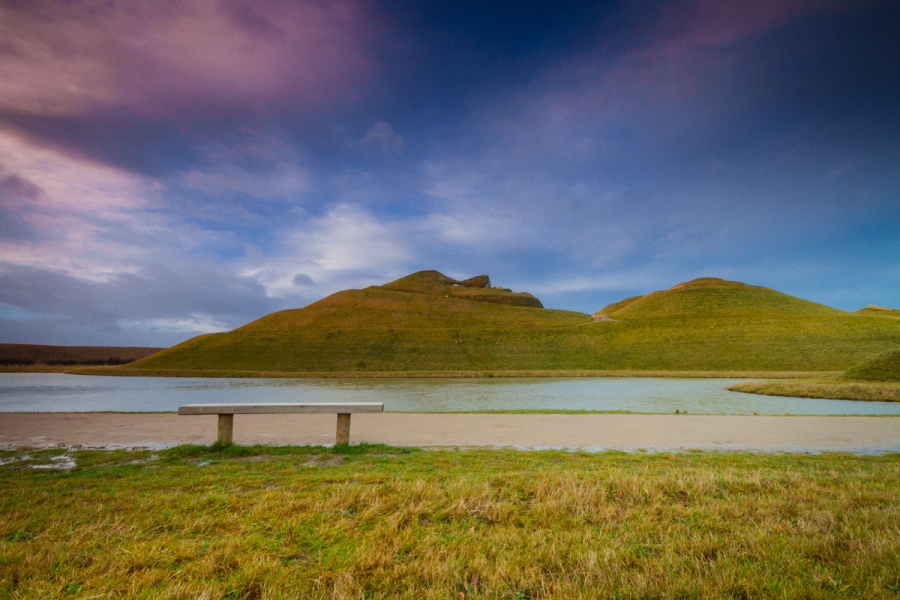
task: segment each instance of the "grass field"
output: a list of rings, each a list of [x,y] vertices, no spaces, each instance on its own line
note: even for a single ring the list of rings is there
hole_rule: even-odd
[[[835,372],[900,345],[900,318],[851,314],[760,287],[712,279],[699,280],[608,307],[602,313],[614,320],[597,322],[588,314],[523,306],[514,306],[439,293],[449,287],[428,281],[414,291],[409,291],[411,276],[385,286],[340,292],[304,308],[273,313],[231,332],[201,336],[130,365],[123,373],[160,375],[164,371],[222,373],[254,372],[359,374],[373,373],[559,372],[578,371]],[[483,290],[504,299],[518,296],[501,290]],[[462,295],[479,289],[448,286]]]
[[[710,453],[652,454],[489,451],[431,451],[357,446],[336,449],[232,447],[223,452],[194,446],[159,452],[93,451],[70,452],[60,461],[61,450],[20,453],[0,453],[0,598],[498,598],[896,598],[900,592],[900,467],[899,456],[714,454]],[[31,468],[41,465],[76,466],[71,471]]]

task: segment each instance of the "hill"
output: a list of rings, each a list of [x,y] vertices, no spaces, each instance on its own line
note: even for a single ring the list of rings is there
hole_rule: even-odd
[[[900,381],[900,349],[886,352],[862,362],[848,369],[840,378],[842,379],[856,381]]]
[[[133,364],[134,370],[314,373],[630,370],[718,371],[841,371],[872,355],[900,346],[900,320],[851,314],[762,287],[706,277],[618,303],[599,312],[611,318],[599,321],[587,314],[543,308],[534,296],[491,287],[487,275],[459,282],[434,271],[423,271],[381,286],[339,292],[306,307],[271,314],[230,332],[200,336]]]
[[[775,291],[768,288],[714,278],[701,278],[674,286],[667,291],[656,291],[641,297],[632,297],[606,307],[597,313],[619,319],[718,318],[745,319],[831,317],[844,316],[845,312]]]
[[[525,369],[549,363],[549,368],[562,368],[574,359],[565,345],[549,352],[542,345],[550,331],[590,322],[589,315],[517,304],[539,302],[536,298],[497,289],[464,287],[439,279],[437,272],[422,272],[385,285],[336,293],[304,308],[276,312],[228,333],[200,336],[133,365],[137,367],[155,369],[225,369],[273,371],[453,371],[492,368]]]

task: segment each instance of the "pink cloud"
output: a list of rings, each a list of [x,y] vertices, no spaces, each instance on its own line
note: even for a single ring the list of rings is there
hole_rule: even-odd
[[[0,36],[6,47],[0,56],[0,108],[34,114],[66,114],[121,105],[151,114],[208,105],[290,106],[292,110],[320,108],[326,104],[353,99],[371,66],[366,47],[381,36],[379,20],[355,1],[309,2],[222,0],[193,0],[189,2],[131,0],[99,4],[86,2],[40,3],[22,8],[0,4]]]
[[[155,181],[48,148],[31,144],[10,134],[0,131],[0,215],[15,234],[0,236],[0,264],[41,269],[67,274],[82,280],[102,281],[119,274],[133,272],[150,259],[173,255],[205,240],[202,232],[188,230],[175,220],[162,214],[156,201]]]

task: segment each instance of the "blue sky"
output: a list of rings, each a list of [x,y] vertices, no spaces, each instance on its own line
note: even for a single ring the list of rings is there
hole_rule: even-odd
[[[437,269],[456,278],[488,273],[495,284],[536,294],[548,307],[593,312],[609,303],[704,275],[767,286],[850,311],[871,304],[900,308],[900,7],[892,1],[793,0],[746,2],[515,2],[132,0],[125,2],[0,2],[0,342],[167,346],[201,333],[230,329],[277,309],[301,307],[338,290],[380,284],[420,269]]]

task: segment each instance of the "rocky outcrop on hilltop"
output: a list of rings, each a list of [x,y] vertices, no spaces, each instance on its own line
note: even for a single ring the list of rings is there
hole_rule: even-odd
[[[522,292],[517,293],[501,287],[491,287],[491,281],[488,275],[480,275],[464,280],[455,280],[435,270],[417,272],[380,287],[391,290],[424,294],[514,306],[520,306],[538,308],[543,308],[543,304],[534,296],[528,293]]]

